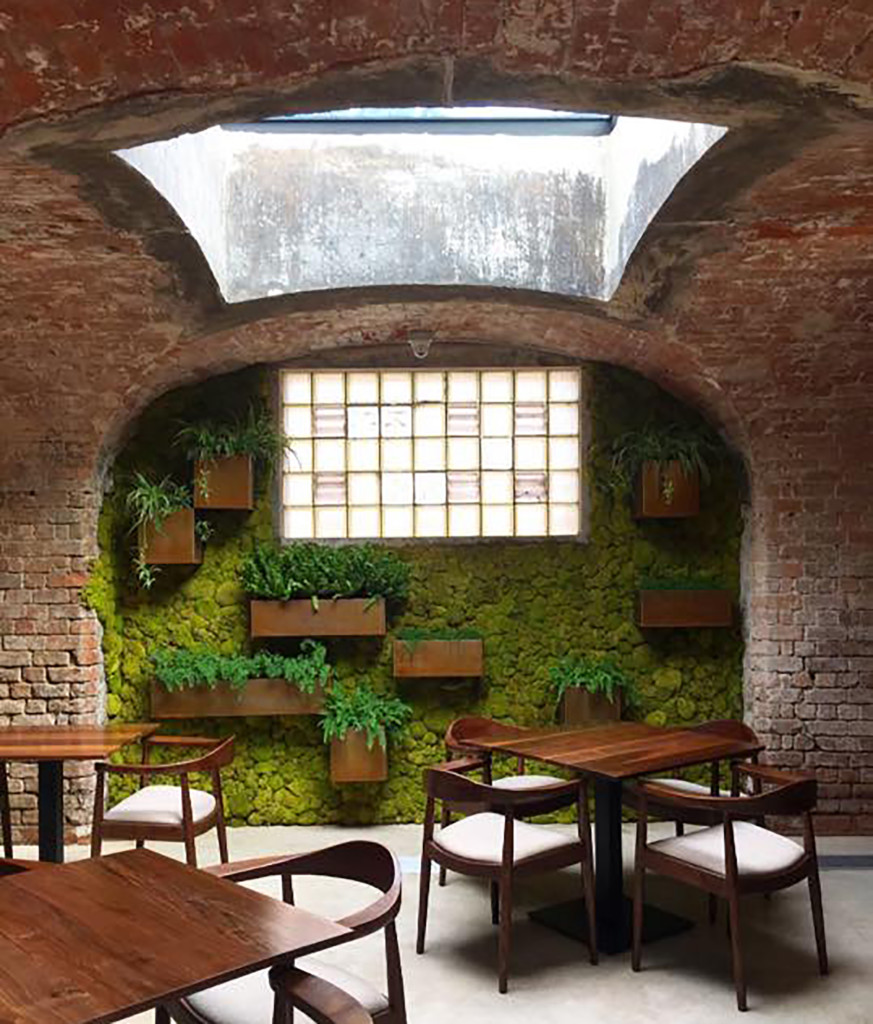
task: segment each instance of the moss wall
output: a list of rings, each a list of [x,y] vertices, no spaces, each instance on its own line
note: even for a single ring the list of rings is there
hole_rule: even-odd
[[[598,486],[606,460],[595,454],[590,465],[591,532],[589,542],[417,544],[399,548],[414,572],[410,600],[388,626],[475,627],[485,637],[485,680],[447,685],[427,680],[394,681],[391,673],[391,639],[328,642],[337,678],[370,681],[376,688],[399,691],[414,707],[413,723],[392,745],[388,783],[335,787],[329,782],[327,753],[315,718],[259,718],[180,722],[167,730],[237,736],[237,759],[226,775],[225,794],[233,823],[400,822],[420,819],[423,809],[421,768],[443,758],[442,733],[453,717],[473,712],[527,725],[554,722],[554,704],[548,688],[548,666],[567,652],[608,654],[634,678],[639,701],[629,714],[656,724],[685,724],[711,718],[741,715],[742,636],[739,629],[639,631],[634,624],[634,595],[638,578],[680,568],[720,577],[736,592],[739,572],[741,469],[727,457],[703,492],[701,515],[688,521],[634,522],[626,495],[617,497]],[[211,645],[231,654],[248,648],[246,604],[236,581],[242,556],[253,538],[272,535],[272,491],[262,486],[255,513],[213,512],[216,531],[199,569],[165,568],[149,593],[137,590],[130,568],[131,537],[125,527],[120,483],[105,501],[100,528],[101,551],[85,595],[103,622],[108,716],[118,722],[149,717],[150,652],[161,646]],[[170,441],[182,421],[243,406],[270,384],[264,371],[248,371],[165,396],[146,413],[116,465],[117,482],[134,467],[191,476]],[[614,368],[590,367],[590,389],[594,451],[603,451],[613,435],[648,421],[695,421],[695,415],[642,378]]]

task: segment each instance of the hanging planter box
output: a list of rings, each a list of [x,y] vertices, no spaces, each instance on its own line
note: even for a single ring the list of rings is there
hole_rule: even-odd
[[[164,519],[159,529],[152,523],[146,523],[140,526],[138,533],[138,544],[143,561],[148,564],[162,565],[183,564],[199,564],[202,560],[202,547],[195,534],[195,517],[193,508],[183,508],[177,510]]]
[[[393,666],[394,676],[404,678],[479,677],[483,676],[483,641],[478,639],[440,640],[412,640],[394,639],[393,644]]]
[[[622,706],[621,695],[617,693],[614,701],[610,701],[605,695],[600,693],[594,694],[581,687],[573,687],[564,692],[561,702],[560,718],[563,725],[573,726],[604,722],[620,721]]]
[[[733,623],[733,610],[731,592],[726,590],[642,590],[638,592],[637,624],[642,628],[689,628],[730,627]]]
[[[649,461],[642,464],[635,493],[634,514],[636,518],[679,518],[696,516],[699,512],[700,496],[700,484],[699,473],[696,469],[687,476],[678,460],[664,463]]]
[[[367,748],[366,733],[362,730],[349,730],[343,739],[335,739],[331,741],[330,756],[330,771],[332,783],[381,782],[388,779],[388,761],[386,748],[376,741],[370,749]]]
[[[301,636],[305,637],[382,636],[386,635],[386,612],[384,599],[363,598],[359,599],[320,599],[318,612],[314,610],[310,599],[279,601],[253,599],[250,603],[250,625],[252,638]]]
[[[281,679],[251,678],[242,689],[232,689],[228,683],[220,683],[214,687],[193,687],[170,691],[155,680],[151,687],[151,716],[160,719],[180,719],[222,717],[305,715],[320,713],[323,708],[324,694],[319,686],[310,694],[304,693],[293,684]]]
[[[253,461],[250,455],[238,455],[208,460],[199,460],[194,462],[194,506],[201,509],[248,510],[254,509]]]

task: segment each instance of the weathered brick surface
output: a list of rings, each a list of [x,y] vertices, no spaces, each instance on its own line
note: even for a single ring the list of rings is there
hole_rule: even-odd
[[[405,291],[292,304],[255,322],[223,330],[183,296],[182,277],[150,255],[156,238],[113,227],[81,193],[76,176],[0,148],[0,722],[91,721],[101,714],[99,627],[77,598],[96,548],[95,526],[104,469],[130,420],[162,390],[208,374],[328,349],[392,343],[410,327],[428,326],[442,339],[463,338],[545,348],[634,367],[700,407],[725,430],[749,467],[750,502],[743,561],[747,637],[746,692],[749,720],[764,734],[773,763],[814,769],[822,783],[823,827],[833,831],[873,831],[873,482],[870,436],[873,419],[873,133],[867,120],[842,108],[833,117],[820,111],[821,89],[803,119],[822,128],[727,205],[704,210],[689,247],[645,259],[652,238],[666,244],[696,216],[685,207],[679,225],[664,211],[610,308],[489,293]],[[873,73],[873,11],[863,4],[793,3],[686,4],[557,0],[550,4],[464,2],[304,4],[194,2],[176,6],[33,0],[0,10],[0,129],[47,115],[69,115],[45,129],[47,140],[115,100],[161,95],[161,102],[140,99],[137,114],[144,138],[196,94],[198,105],[223,93],[308,86],[312,102],[327,101],[342,66],[351,90],[402,57],[433,58],[405,82],[401,102],[435,102],[446,83],[426,70],[454,57],[454,76],[480,97],[546,98],[596,86],[604,101],[631,81],[649,114],[675,112],[677,90],[646,93],[646,83],[747,63],[783,64],[785,78],[770,110],[774,134],[795,132],[803,73],[831,76],[847,94],[864,95]],[[715,78],[707,90],[681,99],[687,114],[743,124],[742,100]],[[31,833],[37,817],[33,769],[11,767],[15,820]],[[71,829],[87,823],[90,767],[70,765],[67,810]],[[335,74],[320,94],[320,75]]]

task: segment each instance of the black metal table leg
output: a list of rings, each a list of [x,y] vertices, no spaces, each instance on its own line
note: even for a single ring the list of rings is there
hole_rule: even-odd
[[[38,817],[39,839],[39,860],[62,863],[64,859],[64,817],[63,794],[63,761],[39,761],[38,766]]]
[[[595,888],[599,950],[610,955],[627,951],[631,944],[631,902],[623,893],[622,822],[622,784],[621,780],[595,779]],[[576,899],[530,912],[532,919],[572,938],[587,942],[587,926],[583,900]],[[692,926],[692,922],[647,903],[644,915],[643,942],[649,942],[685,931]]]

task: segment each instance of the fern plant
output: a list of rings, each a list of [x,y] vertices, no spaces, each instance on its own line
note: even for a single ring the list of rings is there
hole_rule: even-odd
[[[310,543],[296,543],[284,546],[260,542],[245,558],[241,572],[242,587],[253,598],[282,601],[308,597],[317,611],[320,598],[382,598],[399,603],[409,595],[410,566],[392,551],[368,545],[355,545],[336,547]]]
[[[387,747],[387,736],[400,730],[412,715],[412,708],[399,698],[376,693],[367,682],[361,682],[352,690],[348,690],[340,683],[335,683],[325,699],[321,724],[325,743],[344,739],[348,732],[357,730],[365,732],[368,750],[377,742],[383,747]]]
[[[212,689],[221,683],[226,683],[234,690],[240,690],[253,678],[283,679],[308,695],[313,693],[317,686],[325,686],[329,680],[331,670],[324,645],[311,640],[303,640],[298,656],[288,656],[266,651],[259,651],[252,655],[224,655],[208,649],[173,650],[158,650],[152,656],[156,680],[169,691],[203,687]]]
[[[585,689],[590,693],[603,695],[611,702],[615,701],[616,694],[620,691],[629,693],[632,687],[631,680],[612,660],[605,658],[580,657],[570,655],[563,658],[549,669],[549,679],[558,704],[568,689],[578,688]]]

